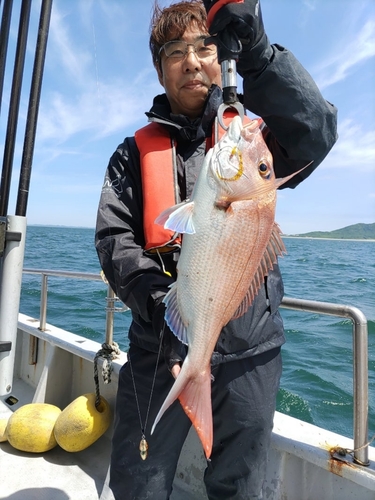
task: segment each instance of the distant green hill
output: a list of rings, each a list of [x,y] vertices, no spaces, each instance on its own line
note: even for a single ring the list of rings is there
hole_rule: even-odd
[[[360,223],[352,225],[332,231],[318,231],[301,234],[289,235],[290,236],[299,237],[322,238],[345,239],[375,239],[375,223],[369,224]]]

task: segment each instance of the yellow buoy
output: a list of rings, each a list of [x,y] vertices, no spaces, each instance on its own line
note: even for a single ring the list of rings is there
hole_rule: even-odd
[[[0,442],[4,442],[7,441],[6,430],[7,424],[9,420],[9,415],[8,417],[2,418],[0,418]]]
[[[53,430],[56,421],[61,412],[59,408],[53,405],[44,403],[33,403],[22,406],[13,413],[9,419],[6,429],[6,435],[9,442],[13,447],[21,451],[36,453],[42,453],[54,448],[57,444]]]
[[[111,419],[111,411],[108,402],[102,397],[98,410],[95,406],[95,393],[90,393],[81,396],[76,399],[63,410],[57,420],[55,425],[54,432],[57,443],[66,451],[71,452],[76,452],[84,450],[92,444],[103,435],[110,425]]]

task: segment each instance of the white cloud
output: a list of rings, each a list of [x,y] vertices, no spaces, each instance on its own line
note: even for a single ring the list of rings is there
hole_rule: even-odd
[[[72,78],[77,84],[84,85],[87,79],[87,69],[88,65],[92,65],[92,54],[83,47],[73,43],[74,37],[74,33],[73,26],[70,26],[66,21],[67,14],[61,13],[56,5],[52,11],[51,20],[51,25],[49,39],[48,56],[50,60],[56,63],[62,76]]]
[[[304,7],[305,7],[310,11],[314,11],[316,8],[316,4],[317,0],[304,0],[303,3]]]
[[[375,130],[364,131],[358,123],[351,119],[344,119],[339,125],[339,139],[335,145],[322,166],[322,168],[352,168],[361,171],[370,171],[375,172]]]
[[[355,37],[347,35],[352,32],[349,28],[345,30],[345,34],[336,46],[330,56],[320,64],[320,67],[315,70],[313,74],[317,75],[316,80],[320,89],[323,89],[339,81],[343,80],[350,75],[356,66],[375,56],[375,21],[369,19],[357,33]]]
[[[60,3],[54,6],[51,22],[51,37],[49,42],[48,67],[46,71],[45,84],[51,78],[53,86],[44,85],[38,125],[38,141],[55,141],[60,145],[76,134],[89,132],[88,140],[93,140],[107,136],[143,119],[145,111],[151,106],[154,95],[161,91],[150,59],[141,56],[137,67],[132,66],[129,74],[123,59],[117,60],[111,53],[113,69],[110,74],[104,73],[98,76],[97,67],[96,52],[98,48],[111,50],[118,47],[101,33],[99,23],[109,24],[115,15],[119,18],[124,15],[124,6],[115,4],[110,8],[104,3],[80,2],[77,10],[69,12],[65,4]],[[122,32],[125,26],[121,25],[121,30],[111,30],[117,33]],[[60,79],[56,78],[56,68],[61,75]],[[143,49],[147,52],[147,43]]]
[[[42,106],[38,125],[38,141],[54,140],[63,143],[74,135],[83,132],[90,132],[92,139],[105,137],[119,130],[123,130],[128,126],[135,123],[144,117],[144,113],[152,103],[152,99],[156,92],[158,84],[156,79],[148,78],[153,82],[140,88],[131,82],[124,82],[120,80],[111,83],[101,82],[99,95],[95,85],[88,86],[85,91],[72,96],[56,92],[48,94]]]

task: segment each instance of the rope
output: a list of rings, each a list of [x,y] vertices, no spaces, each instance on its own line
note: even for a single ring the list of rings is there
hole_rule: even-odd
[[[366,443],[362,446],[355,449],[351,449],[339,447],[335,448],[334,451],[338,453],[340,456],[345,457],[347,453],[348,454],[352,456],[353,460],[360,465],[364,466],[368,466],[370,462],[366,463],[363,463],[353,456],[356,452],[361,450],[370,445],[375,439],[375,433],[372,438]]]
[[[99,356],[104,358],[102,369],[102,375],[104,383],[107,384],[111,382],[112,362],[114,359],[120,355],[120,349],[117,343],[113,341],[113,344],[102,343],[102,347],[96,354],[94,360],[94,370],[95,392],[96,396],[95,403],[95,407],[98,408],[100,404],[100,390],[99,386],[98,365],[97,367]]]

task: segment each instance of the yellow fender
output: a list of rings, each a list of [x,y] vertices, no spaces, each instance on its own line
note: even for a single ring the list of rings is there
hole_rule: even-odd
[[[54,430],[56,440],[60,447],[69,452],[76,452],[84,450],[92,444],[104,434],[110,425],[112,417],[110,407],[107,401],[102,397],[98,410],[95,406],[95,393],[89,393],[81,396],[76,399],[63,410],[57,419]]]
[[[0,442],[4,442],[7,441],[6,429],[9,419],[9,415],[8,417],[2,418],[0,418]]]
[[[61,413],[60,409],[54,405],[43,403],[32,403],[23,406],[16,410],[9,418],[6,428],[6,436],[10,444],[15,448],[21,451],[36,453],[42,453],[54,448],[57,444],[53,431],[56,420]]]

